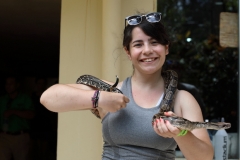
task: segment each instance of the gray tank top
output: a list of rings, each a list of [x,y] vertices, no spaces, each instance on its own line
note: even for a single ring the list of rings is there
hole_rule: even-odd
[[[134,101],[132,95],[131,78],[129,77],[124,81],[121,89],[124,95],[126,95],[130,100],[126,108],[122,109],[117,112],[113,113],[109,113],[103,118],[102,123],[102,128],[104,144],[103,149],[102,160],[175,160],[175,150],[177,145],[173,138],[165,138],[158,135],[154,132],[153,128],[151,123],[153,115],[159,112],[160,107],[159,106],[151,108],[143,108],[137,105]]]

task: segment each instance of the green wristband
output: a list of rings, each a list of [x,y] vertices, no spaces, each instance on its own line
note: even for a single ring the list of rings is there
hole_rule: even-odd
[[[187,134],[188,130],[181,130],[181,132],[176,136],[185,136]]]

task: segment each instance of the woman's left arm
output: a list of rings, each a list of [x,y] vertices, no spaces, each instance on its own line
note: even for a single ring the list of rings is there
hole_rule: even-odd
[[[206,129],[195,129],[191,131],[189,131],[186,135],[182,136],[176,136],[180,133],[180,129],[171,125],[168,121],[165,122],[161,119],[156,122],[155,121],[154,128],[155,132],[160,135],[166,137],[173,137],[178,145],[185,158],[189,160],[203,160],[201,159],[208,160],[212,160],[214,151],[208,134]],[[196,121],[203,122],[202,112],[201,111],[200,107],[194,97],[189,93],[185,91],[181,90],[177,92],[174,108],[174,112],[177,116],[182,117],[191,121]],[[165,114],[167,115],[171,115],[173,113],[169,112]]]
[[[180,149],[186,158],[187,159],[192,160],[192,159],[196,160],[200,159],[209,160],[207,159],[212,160],[213,156],[214,150],[209,137],[208,133],[206,129],[195,129],[190,132],[189,132],[184,136],[175,136],[174,138],[178,145]],[[178,91],[176,98],[176,105],[174,108],[175,113],[180,116],[191,121],[194,121],[203,122],[203,118],[201,110],[199,105],[193,96],[188,92],[181,90],[182,91]]]

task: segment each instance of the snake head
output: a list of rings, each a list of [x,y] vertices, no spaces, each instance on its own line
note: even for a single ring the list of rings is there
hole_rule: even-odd
[[[231,128],[231,123],[224,123],[222,126],[222,128],[227,129]]]
[[[219,122],[217,123],[210,123],[213,125],[218,129],[229,129],[231,127],[231,123]]]

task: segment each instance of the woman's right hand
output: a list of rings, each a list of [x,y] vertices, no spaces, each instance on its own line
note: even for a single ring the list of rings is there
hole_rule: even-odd
[[[99,108],[107,112],[116,112],[121,109],[126,107],[126,104],[129,102],[129,98],[122,94],[118,93],[107,92],[105,91],[101,91],[98,102],[98,108]]]

